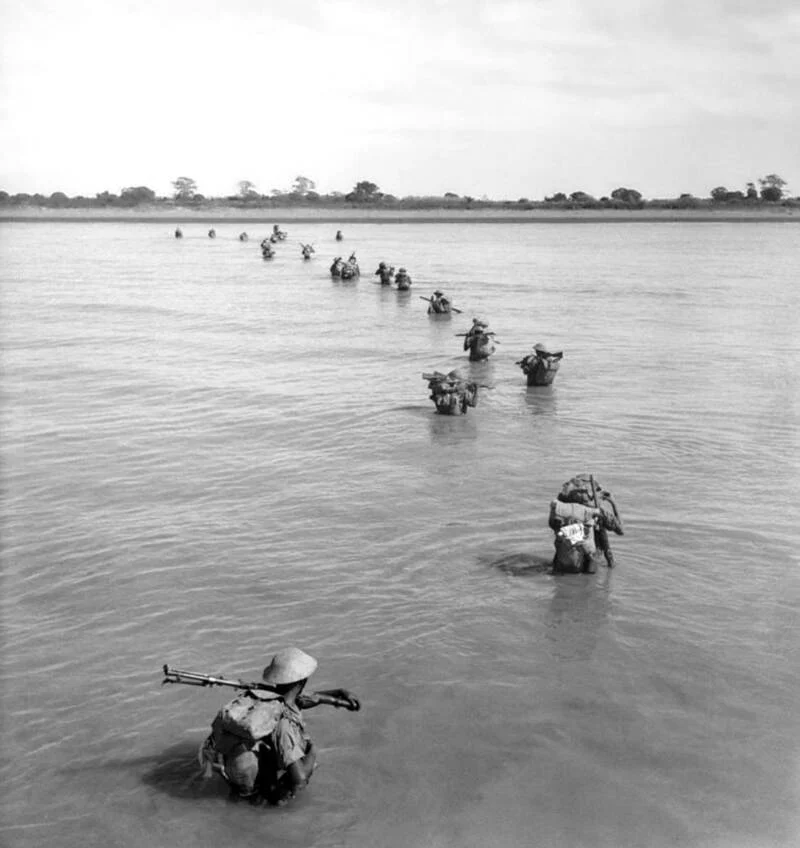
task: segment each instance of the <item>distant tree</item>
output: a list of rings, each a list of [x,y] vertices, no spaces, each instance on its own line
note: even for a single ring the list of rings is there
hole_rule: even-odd
[[[189,177],[181,176],[171,183],[174,190],[174,199],[178,202],[188,202],[193,200],[197,192],[197,184],[195,180]]]
[[[620,187],[611,192],[611,199],[624,203],[631,206],[639,206],[642,201],[642,194],[636,190],[628,188]]]
[[[5,190],[0,190],[0,205],[8,205],[10,201],[10,195]]]
[[[69,197],[64,193],[59,191],[51,194],[46,203],[47,206],[57,208],[63,208],[69,206]]]
[[[595,198],[585,192],[581,191],[575,191],[570,194],[569,199],[577,203],[584,203],[595,202]]]
[[[315,190],[316,186],[314,181],[304,176],[299,175],[295,179],[292,186],[291,193],[297,194],[301,196],[305,196],[310,192]]]
[[[759,196],[757,190],[753,182],[748,182],[746,186],[746,198],[749,200],[757,200]]]
[[[687,209],[685,208],[696,208],[700,203],[700,201],[690,193],[682,193],[674,204],[677,208]]]
[[[258,194],[255,190],[256,187],[254,183],[248,180],[242,180],[238,182],[238,195],[243,201],[252,200],[257,198]]]
[[[722,187],[717,187],[711,191],[711,197],[714,202],[721,203],[737,203],[745,201],[745,194],[740,190],[730,191]]]
[[[371,202],[379,199],[383,196],[379,191],[377,184],[367,181],[360,181],[355,186],[352,192],[345,196],[348,202]]]
[[[776,174],[770,174],[758,180],[761,187],[760,195],[763,201],[778,201],[782,199],[785,186],[787,185],[786,181]]]
[[[106,206],[112,205],[119,199],[117,195],[104,190],[103,192],[96,194],[96,201],[97,205],[105,207]]]
[[[146,186],[140,186],[136,187],[122,188],[119,200],[121,205],[126,206],[137,206],[141,204],[154,202],[156,198],[155,192]]]
[[[449,191],[444,193],[444,197],[450,199],[458,199],[459,195],[455,193]]]
[[[545,197],[545,202],[551,202],[555,203],[562,202],[566,202],[568,198],[565,193],[561,192],[557,192],[550,197]]]

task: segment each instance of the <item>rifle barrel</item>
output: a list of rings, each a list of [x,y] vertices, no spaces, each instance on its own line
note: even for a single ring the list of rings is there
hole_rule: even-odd
[[[217,677],[186,670],[176,669],[164,665],[163,670],[165,677],[163,683],[178,683],[201,686],[227,686],[232,688],[265,689],[269,688],[264,684],[255,682],[251,683],[240,680],[232,680],[221,677]]]
[[[232,680],[180,669],[174,669],[165,664],[162,669],[165,676],[162,685],[169,683],[177,683],[204,687],[215,686],[225,686],[233,688],[275,692],[274,687],[268,684],[259,682],[248,682],[241,680]],[[351,701],[327,694],[311,692],[307,695],[312,699],[316,699],[320,703],[340,707],[344,707],[350,710],[359,710],[360,706],[357,701]],[[307,696],[301,694],[300,699]]]

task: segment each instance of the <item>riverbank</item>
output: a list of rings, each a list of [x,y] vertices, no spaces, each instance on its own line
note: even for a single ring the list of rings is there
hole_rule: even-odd
[[[452,209],[400,210],[357,208],[318,208],[300,207],[245,209],[233,207],[219,207],[199,209],[159,207],[122,209],[52,209],[46,208],[0,209],[0,222],[99,222],[168,223],[172,224],[265,223],[281,222],[349,224],[362,223],[539,223],[640,223],[657,222],[680,223],[738,222],[745,223],[776,222],[800,222],[800,209],[781,206],[753,208],[657,209],[628,210],[548,209],[519,210],[507,209]]]

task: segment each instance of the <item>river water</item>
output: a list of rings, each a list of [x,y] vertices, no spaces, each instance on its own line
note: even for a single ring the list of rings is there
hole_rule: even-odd
[[[796,224],[347,224],[343,243],[332,240],[337,224],[285,224],[290,236],[268,263],[257,247],[269,224],[223,225],[211,241],[203,224],[186,225],[180,241],[164,223],[2,224],[2,333],[3,794],[0,841],[13,848],[115,846],[344,846],[348,848],[621,847],[783,848],[800,843],[797,524],[800,397],[800,230]],[[311,688],[348,687],[363,701],[359,714],[319,707],[306,716],[321,762],[307,792],[285,809],[232,805],[222,784],[198,780],[194,753],[229,690],[160,685],[162,664],[253,680],[274,651],[291,643],[320,660]],[[552,576],[548,505],[566,478],[590,470],[616,497],[627,533],[612,539],[618,567],[588,576]],[[421,372],[456,367],[489,386],[466,417],[436,416]],[[553,387],[529,390],[516,363],[539,340],[566,352]],[[501,344],[487,364],[469,365],[457,336],[475,315],[489,322]],[[407,267],[415,285],[409,294],[381,288],[372,274],[380,260]],[[330,280],[330,260],[355,249],[365,276],[353,284]],[[464,313],[430,319],[421,299],[439,287]],[[302,262],[299,242],[315,244],[315,259]]]

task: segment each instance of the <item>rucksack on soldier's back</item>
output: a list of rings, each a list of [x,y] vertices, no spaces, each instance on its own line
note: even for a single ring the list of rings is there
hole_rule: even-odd
[[[285,707],[283,699],[275,693],[247,690],[223,706],[217,714],[212,723],[212,736],[216,749],[224,755],[227,749],[239,744],[253,745],[259,740],[271,735],[284,713]]]
[[[564,483],[557,497],[558,500],[564,503],[573,503],[591,507],[597,506],[601,513],[601,525],[619,535],[624,535],[621,519],[615,503],[610,492],[602,487],[590,474],[583,473],[575,476]]]
[[[579,474],[564,483],[558,496],[558,500],[565,503],[575,503],[582,504],[586,506],[595,506],[595,493],[598,500],[605,495],[609,495],[591,475],[587,474]],[[594,482],[594,494],[592,488],[592,482]]]

